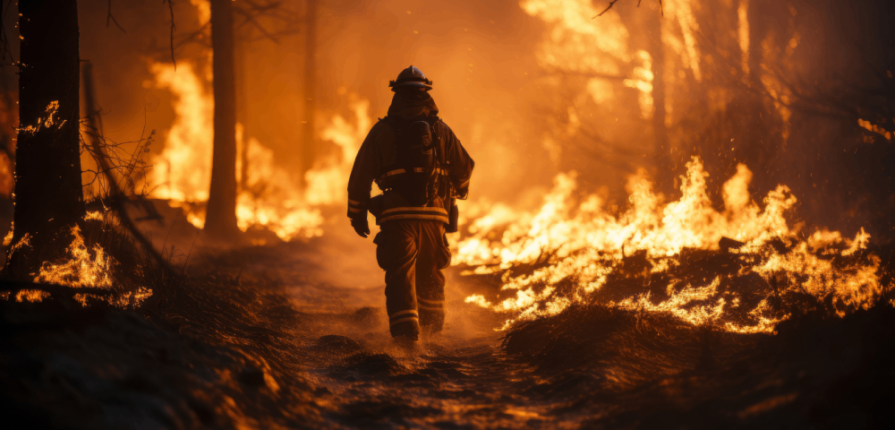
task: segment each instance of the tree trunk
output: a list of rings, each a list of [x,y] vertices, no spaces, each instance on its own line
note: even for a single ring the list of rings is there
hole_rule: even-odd
[[[204,229],[207,233],[222,238],[229,238],[237,234],[236,202],[237,192],[236,169],[236,160],[237,152],[235,136],[236,116],[236,96],[232,0],[211,0],[211,22],[213,62],[214,130],[212,169],[211,182],[206,212],[206,221]]]
[[[652,125],[654,140],[654,152],[657,156],[656,165],[658,171],[656,176],[659,180],[659,188],[666,192],[673,190],[675,172],[672,171],[672,151],[668,141],[668,136],[666,124],[666,110],[665,106],[666,96],[664,78],[664,66],[665,62],[664,47],[661,36],[663,21],[658,13],[649,13],[647,29],[648,47],[652,62],[653,79],[652,83],[653,87],[652,93],[654,105],[654,110],[652,120]]]
[[[18,133],[16,151],[14,232],[13,245],[26,238],[30,246],[12,247],[6,267],[7,275],[19,278],[27,278],[38,270],[42,262],[62,257],[71,242],[71,227],[82,223],[85,211],[81,180],[79,137],[79,34],[76,0],[20,0],[18,6],[20,15],[19,24],[21,39],[21,68],[19,82],[19,107],[20,129]]]
[[[242,126],[242,147],[238,148],[240,161],[239,165],[238,188],[240,192],[248,191],[248,143],[250,136],[249,130],[248,107],[248,86],[247,80],[248,58],[247,41],[243,39],[237,44],[237,65],[236,82],[238,91],[237,98],[237,120]]]
[[[303,187],[305,184],[305,174],[313,168],[316,155],[316,146],[314,129],[315,117],[316,63],[316,38],[317,0],[306,0],[305,71],[304,87],[305,99],[302,143],[301,182]]]

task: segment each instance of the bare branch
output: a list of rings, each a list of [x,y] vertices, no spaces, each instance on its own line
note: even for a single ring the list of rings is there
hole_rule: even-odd
[[[605,9],[597,15],[592,18],[593,19],[603,15],[604,14],[611,9],[618,0],[612,0],[606,9]],[[639,7],[639,3],[638,1],[638,5]]]
[[[601,12],[597,15],[591,18],[593,19],[601,16],[610,10],[619,0],[611,0],[610,4]],[[658,1],[660,8],[660,12],[664,18],[664,11],[663,7],[662,0],[658,0]],[[642,0],[638,0],[637,5],[638,9],[640,7],[641,3]]]
[[[234,5],[234,12],[242,16],[245,20],[235,25],[235,29],[240,29],[248,25],[257,30],[261,37],[244,36],[245,41],[268,40],[278,44],[281,38],[299,33],[296,24],[299,20],[294,13],[284,6],[285,2],[278,0],[263,2],[256,0],[244,0]],[[174,42],[174,50],[190,43],[197,43],[210,49],[210,38],[204,37],[208,32],[211,26],[211,22],[206,22],[201,27],[185,36]],[[261,19],[278,22],[277,29],[271,29],[272,25],[265,25]]]
[[[233,8],[236,12],[242,15],[246,18],[246,23],[250,23],[263,35],[270,40],[277,44],[280,42],[275,36],[268,32],[266,28],[262,25],[255,19],[257,17],[251,15],[245,11],[239,8]]]
[[[283,7],[284,2],[280,1],[270,1],[264,4],[251,0],[245,0],[241,5],[234,8],[235,12],[243,16],[246,20],[236,27],[241,28],[248,24],[257,29],[261,35],[261,39],[266,39],[279,44],[279,36],[286,36],[299,33],[294,27],[298,20],[287,8]],[[259,20],[259,18],[278,21],[287,27],[279,30],[272,30],[262,24]]]
[[[174,50],[174,34],[175,26],[173,6],[173,0],[163,0],[163,3],[166,2],[168,3],[171,21],[170,34],[170,48],[171,58],[174,65],[175,71],[177,66],[176,62]]]
[[[74,287],[52,284],[42,284],[10,280],[4,280],[0,285],[0,291],[8,291],[11,293],[17,293],[24,290],[39,290],[54,294],[72,295],[77,294],[89,294],[105,296],[119,293],[114,290],[89,287]]]
[[[126,30],[118,23],[116,18],[112,15],[112,0],[108,0],[107,19],[107,27],[109,27],[110,23],[110,21],[114,23],[122,32],[126,33]]]

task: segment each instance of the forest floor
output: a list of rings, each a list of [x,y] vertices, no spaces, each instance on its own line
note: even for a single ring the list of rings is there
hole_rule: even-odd
[[[683,324],[665,316],[641,316],[597,306],[576,306],[564,319],[545,319],[505,340],[506,333],[494,331],[505,318],[463,302],[468,294],[493,287],[469,282],[456,271],[448,271],[446,330],[409,351],[393,343],[387,332],[382,273],[375,264],[373,245],[344,233],[329,234],[308,241],[228,248],[197,246],[186,225],[162,227],[153,239],[161,246],[173,244],[192,257],[175,293],[134,312],[97,305],[86,308],[48,300],[40,303],[0,302],[0,408],[6,428],[178,428],[763,428],[890,428],[895,418],[890,412],[895,378],[895,311],[887,304],[840,319],[801,318],[781,324],[776,335],[741,335]]]

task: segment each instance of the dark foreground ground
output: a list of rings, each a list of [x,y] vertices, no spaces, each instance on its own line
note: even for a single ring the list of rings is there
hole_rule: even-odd
[[[464,303],[464,279],[454,274],[449,292],[447,333],[410,352],[395,346],[388,337],[381,288],[346,288],[321,279],[314,243],[284,244],[208,254],[196,258],[190,273],[170,281],[173,289],[138,312],[95,306],[87,309],[52,301],[34,304],[0,301],[0,411],[3,428],[113,429],[288,428],[892,428],[895,375],[895,310],[886,304],[839,319],[807,315],[780,325],[777,335],[735,335],[707,327],[692,327],[661,315],[639,315],[594,305],[575,307],[561,317],[539,320],[507,336],[493,331],[501,319]]]

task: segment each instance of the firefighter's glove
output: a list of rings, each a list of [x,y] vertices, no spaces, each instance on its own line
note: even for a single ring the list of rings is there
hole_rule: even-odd
[[[364,212],[363,216],[357,216],[351,218],[351,225],[360,237],[367,238],[370,233],[371,233],[366,215]]]

